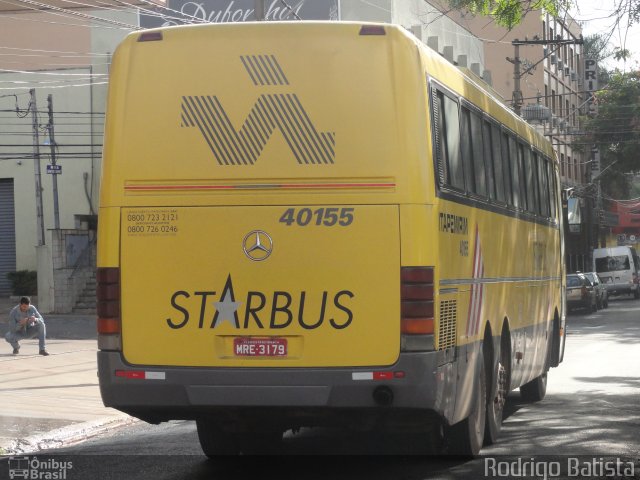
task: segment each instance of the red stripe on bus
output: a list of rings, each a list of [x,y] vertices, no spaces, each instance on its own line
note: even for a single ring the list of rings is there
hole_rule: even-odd
[[[246,189],[302,189],[325,188],[393,188],[397,185],[394,183],[338,183],[334,184],[281,184],[235,185],[157,185],[135,186],[124,186],[125,190],[135,191],[164,190],[170,191],[177,190],[222,190],[237,189],[241,190]]]

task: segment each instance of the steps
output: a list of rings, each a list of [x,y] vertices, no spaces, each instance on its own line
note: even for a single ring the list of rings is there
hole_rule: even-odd
[[[93,276],[89,278],[73,309],[72,313],[79,314],[96,314],[96,292],[97,282],[94,274]]]

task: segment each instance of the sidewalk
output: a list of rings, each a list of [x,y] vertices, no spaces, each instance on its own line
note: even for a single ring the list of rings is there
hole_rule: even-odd
[[[43,315],[47,328],[47,349],[51,356],[45,357],[38,355],[38,339],[21,341],[20,355],[12,355],[11,346],[3,339],[7,329],[8,312],[18,302],[0,297],[0,455],[28,453],[75,443],[115,427],[134,422],[132,418],[120,412],[103,406],[98,386],[96,358],[97,348],[94,315]]]

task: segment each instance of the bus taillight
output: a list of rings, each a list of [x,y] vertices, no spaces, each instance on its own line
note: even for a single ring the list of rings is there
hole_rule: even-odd
[[[433,348],[434,318],[434,267],[401,267],[401,329],[403,350],[425,350]]]
[[[115,267],[97,268],[97,319],[98,342],[100,350],[116,350],[120,349],[120,335],[121,329],[120,306],[120,269]]]

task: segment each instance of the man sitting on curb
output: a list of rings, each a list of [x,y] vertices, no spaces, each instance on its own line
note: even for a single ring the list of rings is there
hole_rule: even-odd
[[[30,297],[21,297],[19,305],[15,306],[11,311],[9,315],[9,330],[5,336],[6,341],[12,345],[14,355],[18,355],[20,348],[18,339],[29,339],[37,336],[39,340],[39,354],[45,356],[49,355],[45,348],[46,329],[43,318],[34,306],[30,304]]]

